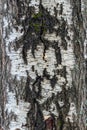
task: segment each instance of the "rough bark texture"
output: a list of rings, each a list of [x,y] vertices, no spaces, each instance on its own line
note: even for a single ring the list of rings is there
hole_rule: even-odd
[[[0,104],[1,114],[0,118],[1,126],[6,130],[86,130],[87,121],[86,104],[87,106],[86,95],[87,88],[86,85],[87,81],[86,66],[86,26],[87,26],[85,14],[86,12],[86,1],[76,0],[27,0],[4,0],[0,1],[2,9],[0,24],[1,28],[0,45],[0,60],[1,64],[0,68],[1,72],[0,83],[1,83],[0,90]]]

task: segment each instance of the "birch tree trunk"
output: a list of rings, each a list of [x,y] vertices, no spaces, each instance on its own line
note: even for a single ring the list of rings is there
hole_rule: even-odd
[[[0,89],[1,89],[0,96],[0,119],[1,127],[6,130],[87,130],[87,115],[86,108],[87,104],[86,97],[87,88],[86,85],[87,81],[86,66],[86,29],[87,25],[86,20],[86,1],[76,0],[2,0],[0,3],[1,12],[0,17],[1,18],[0,23],[1,28],[0,33],[0,49],[1,75],[0,80],[1,84]]]

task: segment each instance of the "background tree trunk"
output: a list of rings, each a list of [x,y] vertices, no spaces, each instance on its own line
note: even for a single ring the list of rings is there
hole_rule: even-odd
[[[1,18],[0,23],[1,28],[0,35],[0,44],[1,48],[0,48],[1,76],[0,81],[1,83],[0,102],[1,109],[0,113],[1,113],[0,119],[1,125],[6,130],[48,130],[53,128],[53,130],[86,130],[87,121],[86,104],[87,106],[86,95],[86,82],[87,77],[86,70],[86,19],[85,15],[86,13],[86,1],[76,0],[42,0],[4,0],[0,2],[0,9],[2,6],[0,17]]]

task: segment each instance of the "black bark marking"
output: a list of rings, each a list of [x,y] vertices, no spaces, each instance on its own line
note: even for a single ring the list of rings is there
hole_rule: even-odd
[[[56,84],[58,79],[57,78],[55,74],[50,80],[50,85],[51,83],[52,88],[54,88]]]

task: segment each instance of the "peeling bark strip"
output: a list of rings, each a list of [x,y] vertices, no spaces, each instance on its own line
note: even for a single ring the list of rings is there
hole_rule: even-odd
[[[1,126],[6,130],[86,130],[86,120],[87,116],[85,108],[86,108],[86,73],[86,67],[83,63],[84,59],[84,46],[86,43],[85,36],[85,32],[86,20],[82,11],[84,3],[85,2],[81,3],[81,0],[18,0],[3,0],[2,6],[3,10],[3,15],[1,18],[3,21],[3,25],[1,26],[1,20],[0,25],[3,31],[2,30],[1,43],[0,43],[2,55],[0,59],[2,69],[0,81],[1,85],[0,99],[2,102],[2,104],[0,100],[0,106],[1,110],[0,114],[0,122]]]

